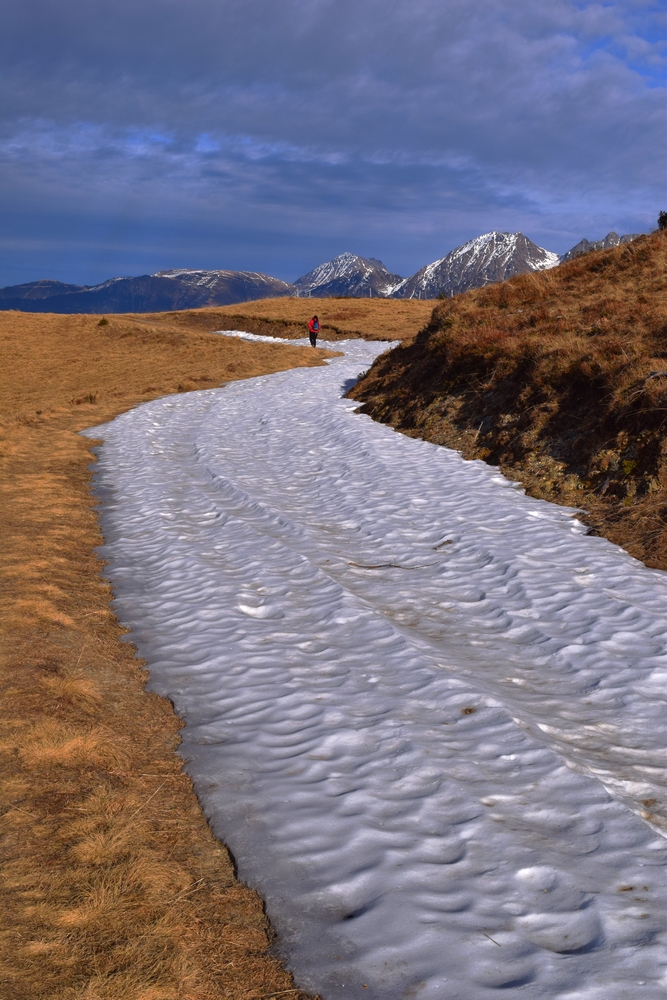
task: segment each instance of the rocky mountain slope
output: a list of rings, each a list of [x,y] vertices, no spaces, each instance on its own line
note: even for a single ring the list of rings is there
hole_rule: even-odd
[[[583,254],[596,250],[603,250],[628,243],[638,238],[639,234],[628,234],[620,236],[612,230],[603,240],[591,241],[585,238],[583,239],[566,253],[559,258],[560,263],[565,263]]]
[[[387,297],[402,280],[401,276],[389,272],[381,261],[374,258],[364,258],[346,251],[326,263],[321,264],[312,271],[296,280],[294,284],[300,295],[319,297],[348,296],[356,297],[375,296]]]
[[[256,299],[277,297],[294,294],[293,285],[261,273],[223,270],[210,271],[183,269],[166,271],[144,276],[113,278],[95,286],[77,286],[54,281],[39,281],[0,289],[0,309],[56,313],[99,313],[152,312],[231,304]]]
[[[381,356],[349,395],[363,403],[362,411],[408,434],[461,450],[466,458],[482,459],[501,468],[533,495],[585,510],[587,523],[652,566],[667,569],[667,316],[667,232],[658,232],[595,254],[580,255],[547,274],[524,275],[437,304],[429,323],[413,342]]]
[[[519,274],[551,268],[559,263],[558,255],[539,247],[521,233],[508,233],[490,232],[477,237],[454,249],[443,258],[425,266],[415,274],[401,282],[393,291],[392,296],[400,298],[435,298],[442,294],[451,296],[495,282],[503,281]]]

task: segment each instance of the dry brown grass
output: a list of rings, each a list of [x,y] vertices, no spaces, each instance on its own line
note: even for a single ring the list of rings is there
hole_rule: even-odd
[[[168,702],[144,690],[145,676],[109,607],[110,592],[94,549],[101,541],[89,485],[90,442],[76,433],[154,396],[320,361],[322,355],[305,348],[248,344],[209,335],[162,316],[137,324],[132,318],[114,317],[100,327],[98,317],[0,313],[2,349],[0,448],[0,515],[3,527],[0,675],[3,711],[0,782],[3,827],[0,954],[0,995],[8,1000],[249,1000],[295,989],[290,976],[269,951],[271,935],[259,898],[235,879],[230,855],[212,836],[175,752],[180,724]]]
[[[429,320],[434,306],[434,301],[349,298],[285,298],[260,300],[218,308],[209,308],[172,314],[174,323],[197,324],[199,329],[240,329],[261,335],[278,336],[292,339],[308,336],[306,322],[315,312],[321,321],[321,340],[340,340],[352,336],[368,339],[411,341]],[[136,315],[136,322],[150,322],[152,317]]]
[[[380,358],[351,394],[365,403],[364,411],[406,432],[458,448],[468,457],[482,458],[505,469],[514,478],[521,480],[531,494],[589,510],[588,523],[652,566],[667,567],[667,234],[657,233],[621,247],[580,257],[554,270],[519,277],[441,303],[435,309],[430,323],[414,342]]]

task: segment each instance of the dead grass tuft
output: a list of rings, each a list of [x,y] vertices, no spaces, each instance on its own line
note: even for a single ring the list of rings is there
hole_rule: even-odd
[[[55,766],[77,768],[87,765],[114,768],[127,767],[132,751],[125,740],[121,741],[111,732],[100,726],[73,733],[69,724],[46,720],[23,746],[19,746],[19,752],[24,762],[29,768],[38,766],[45,767]]]
[[[49,676],[42,678],[41,683],[55,700],[78,706],[87,712],[92,713],[100,709],[103,703],[99,690],[91,680],[83,676],[62,676],[56,673],[55,676]]]
[[[463,450],[465,456],[483,459],[506,470],[536,496],[589,510],[588,523],[652,566],[667,569],[667,237],[660,231],[613,250],[588,254],[550,271],[520,276],[446,301],[435,307],[430,322],[414,342],[380,358],[350,394],[364,403],[363,411],[406,432]]]

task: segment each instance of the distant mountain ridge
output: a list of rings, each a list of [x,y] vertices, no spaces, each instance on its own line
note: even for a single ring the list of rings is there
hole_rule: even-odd
[[[294,286],[281,280],[261,273],[220,270],[211,271],[188,269],[175,269],[145,276],[112,278],[96,286],[76,286],[54,281],[39,281],[0,289],[0,310],[14,309],[24,311],[62,313],[91,313],[154,312],[232,304],[256,299],[294,295]]]
[[[116,277],[94,286],[82,286],[51,280],[43,280],[0,288],[0,310],[64,313],[92,313],[156,312],[226,305],[257,299],[298,295],[320,298],[331,296],[406,298],[436,298],[441,295],[452,296],[524,273],[552,268],[593,250],[602,250],[632,241],[640,234],[619,235],[613,231],[600,241],[582,240],[561,256],[538,246],[523,234],[492,231],[470,240],[406,278],[388,271],[382,261],[346,252],[318,266],[292,283],[258,272],[223,270],[174,269],[136,277]]]

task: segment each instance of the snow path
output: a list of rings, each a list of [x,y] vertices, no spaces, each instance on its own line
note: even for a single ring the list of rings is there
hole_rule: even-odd
[[[116,610],[150,669],[152,688],[172,699],[186,723],[181,750],[212,828],[236,856],[240,877],[260,891],[298,984],[331,1000],[338,998],[480,1000],[496,995],[586,1000],[657,999],[667,996],[667,840],[664,779],[667,756],[667,574],[649,570],[606,540],[588,536],[569,510],[526,497],[491,467],[376,424],[341,397],[344,387],[388,345],[353,341],[334,345],[347,353],[321,369],[299,369],[148,403],[87,434],[105,439],[95,471]]]

